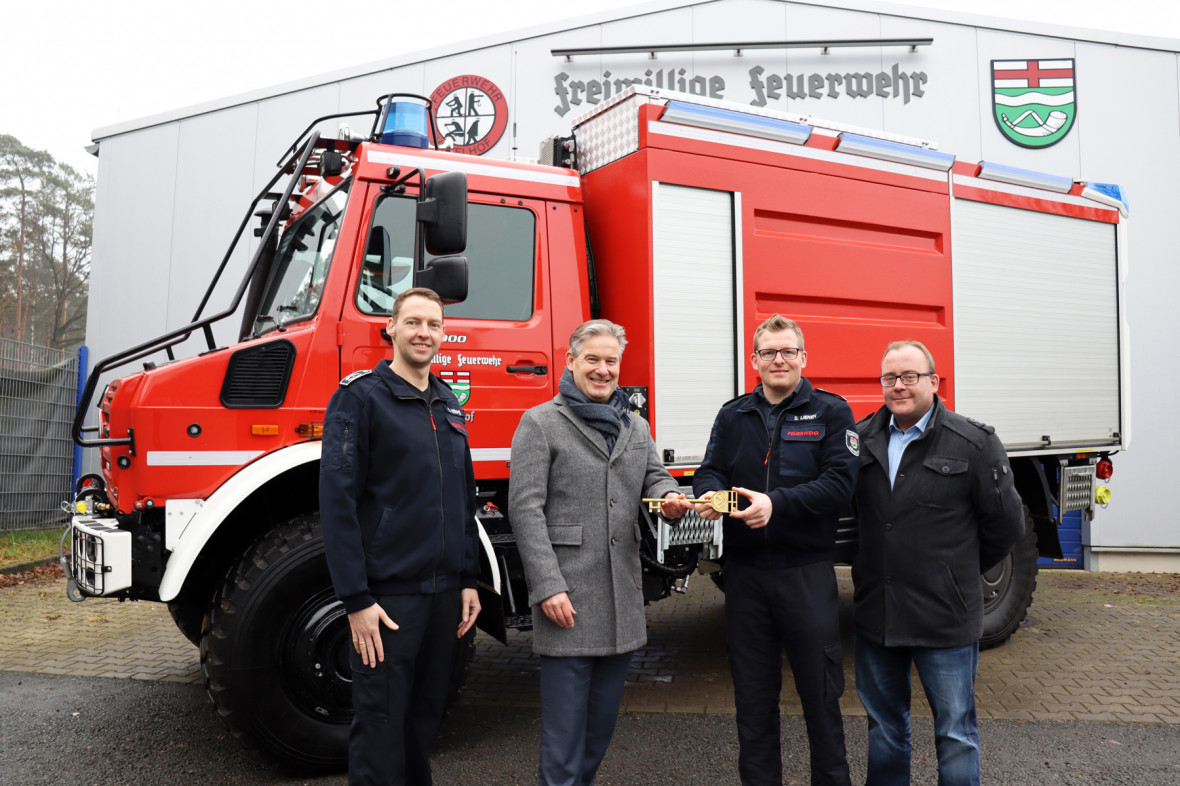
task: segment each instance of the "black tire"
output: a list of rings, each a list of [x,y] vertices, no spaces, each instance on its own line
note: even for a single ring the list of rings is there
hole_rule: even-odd
[[[207,609],[204,605],[184,602],[168,602],[168,609],[179,630],[190,642],[199,647],[202,639]]]
[[[318,513],[303,514],[267,533],[237,562],[215,598],[201,646],[201,661],[208,693],[228,730],[246,747],[283,770],[300,775],[339,771],[347,767],[347,742],[352,713],[348,650],[351,640],[345,609],[335,598],[325,559]]]
[[[984,608],[983,635],[980,641],[981,650],[994,647],[1006,642],[1025,618],[1036,587],[1038,550],[1036,532],[1027,507],[1024,507],[1025,533],[1009,555],[995,567],[981,575]]]

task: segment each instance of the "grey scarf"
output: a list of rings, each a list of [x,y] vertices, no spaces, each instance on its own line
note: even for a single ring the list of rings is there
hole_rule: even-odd
[[[602,434],[606,444],[608,453],[612,452],[622,425],[630,425],[628,401],[625,395],[618,388],[606,403],[591,402],[575,385],[571,371],[566,369],[559,382],[559,391],[573,411],[584,423]]]

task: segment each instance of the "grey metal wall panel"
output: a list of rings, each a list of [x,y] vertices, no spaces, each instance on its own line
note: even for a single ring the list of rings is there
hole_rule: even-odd
[[[175,167],[174,228],[168,261],[169,284],[163,301],[168,329],[174,329],[190,322],[257,189],[254,180],[254,144],[210,144],[213,139],[231,139],[244,133],[243,139],[251,141],[257,121],[257,107],[252,105],[229,109],[184,120],[179,123],[178,154]],[[208,316],[228,307],[256,244],[252,229],[258,224],[255,218],[248,227],[203,314]],[[236,340],[240,320],[229,319],[213,327],[219,344],[226,345]],[[177,348],[180,356],[190,356],[206,348],[199,338]]]
[[[173,232],[178,126],[170,125],[127,134],[104,142],[104,156],[100,158],[95,217],[87,325],[87,343],[98,360],[124,344],[139,342],[166,329],[165,295],[169,290],[169,262]]]
[[[1164,499],[1173,481],[1170,470],[1176,453],[1164,421],[1175,410],[1176,392],[1180,387],[1180,366],[1172,359],[1180,357],[1180,314],[1175,301],[1180,289],[1180,224],[1177,220],[1176,184],[1180,181],[1180,110],[1175,99],[1180,92],[1177,55],[1093,44],[1078,44],[1078,61],[1087,67],[1079,75],[1079,124],[1077,128],[1082,178],[1118,182],[1127,187],[1132,209],[1128,226],[1130,253],[1126,290],[1126,316],[1130,324],[1132,445],[1115,458],[1116,472],[1110,483],[1114,501],[1091,523],[1089,544],[1098,546],[1180,546],[1180,528]]]
[[[981,94],[977,76],[978,33],[974,28],[934,23],[922,20],[886,16],[882,18],[881,38],[908,38],[933,37],[935,44],[912,53],[891,49],[883,67],[891,76],[893,64],[911,76],[911,100],[905,101],[904,88],[898,97],[884,101],[884,127],[890,131],[936,142],[939,150],[954,154],[961,160],[974,162],[981,159],[981,135],[990,131],[981,124],[988,119],[981,112],[988,94]],[[913,94],[912,83],[923,74],[928,78],[920,98]]]
[[[1050,147],[1033,149],[1019,146],[1009,141],[1000,131],[992,114],[992,86],[991,61],[1007,59],[1016,60],[1070,58],[1076,59],[1077,51],[1075,41],[1038,37],[982,29],[978,34],[978,46],[975,63],[978,99],[965,105],[977,113],[981,136],[981,159],[1011,166],[1068,176],[1077,176],[1081,170],[1078,123],[1059,142]],[[1093,64],[1086,62],[1075,62],[1076,92],[1080,113],[1099,110],[1099,105],[1086,106],[1093,92],[1087,85],[1088,74],[1093,71]]]

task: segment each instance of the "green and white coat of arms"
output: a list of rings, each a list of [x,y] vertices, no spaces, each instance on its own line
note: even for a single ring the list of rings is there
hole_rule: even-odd
[[[1055,59],[1051,60],[991,60],[994,117],[1000,132],[1015,144],[1030,148],[1042,148],[1054,145],[1066,136],[1075,123],[1077,110],[1074,59]]]
[[[471,391],[470,380],[470,372],[466,371],[444,371],[438,372],[439,377],[448,385],[456,396],[461,407],[469,400]]]

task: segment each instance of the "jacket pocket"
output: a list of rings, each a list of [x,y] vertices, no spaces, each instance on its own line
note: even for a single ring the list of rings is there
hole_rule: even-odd
[[[547,527],[550,543],[555,546],[580,546],[582,543],[582,524],[554,524]]]
[[[779,459],[779,475],[801,477],[810,479],[818,476],[821,444],[825,434],[825,424],[813,422],[790,422],[783,425],[780,430]]]
[[[967,459],[958,457],[932,456],[922,461],[925,470],[921,481],[923,485],[918,492],[918,503],[926,506],[943,508],[952,507],[970,499],[970,464]]]
[[[947,587],[948,598],[953,600],[959,611],[963,612],[967,612],[967,605],[961,589],[953,574],[949,564],[943,563],[941,564]]]
[[[365,550],[371,576],[386,578],[398,577],[403,579],[424,577],[436,569],[443,556],[443,549],[446,539],[442,528],[434,526],[423,527],[418,525],[419,516],[409,514],[403,509],[386,506],[383,510],[371,542]]]
[[[462,468],[466,465],[464,459],[468,442],[468,432],[464,421],[448,415],[446,421],[450,427],[447,431],[450,438],[451,466],[457,468]]]
[[[349,648],[349,661],[354,682],[354,707],[356,715],[363,719],[384,723],[388,720],[388,714],[391,702],[389,695],[389,669],[386,661],[379,661],[374,667],[366,666],[350,643]]]
[[[352,464],[351,458],[356,436],[355,431],[356,426],[348,418],[337,416],[329,416],[326,420],[323,434],[322,451],[322,460],[330,470],[336,470],[349,469]]]
[[[572,595],[576,589],[586,583],[586,574],[588,569],[585,564],[587,557],[582,548],[583,528],[582,524],[555,524],[547,526],[548,535],[556,557],[559,571],[566,584],[568,593]]]

